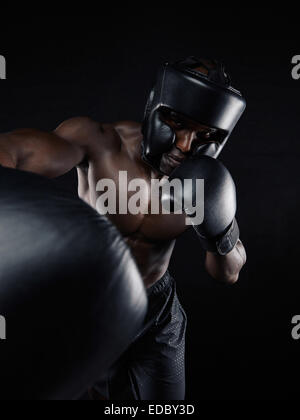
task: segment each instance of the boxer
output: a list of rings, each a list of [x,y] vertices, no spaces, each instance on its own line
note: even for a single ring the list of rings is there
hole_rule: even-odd
[[[205,219],[202,225],[194,227],[206,256],[206,269],[212,278],[230,285],[237,282],[241,271],[246,262],[246,251],[241,241],[236,218],[236,193],[234,183],[229,173],[217,159],[244,111],[247,104],[239,91],[234,89],[223,65],[214,61],[192,58],[178,62],[164,65],[159,70],[156,83],[150,95],[143,124],[129,121],[123,121],[109,124],[97,122],[85,117],[73,118],[64,122],[51,133],[30,129],[18,130],[0,135],[0,164],[10,168],[15,168],[53,178],[60,176],[77,167],[79,197],[95,209],[100,194],[96,189],[98,181],[104,178],[113,180],[118,184],[119,171],[127,171],[129,180],[139,178],[150,184],[152,179],[193,178],[204,178],[206,185]],[[186,214],[152,215],[115,214],[108,216],[121,233],[131,250],[148,291],[149,305],[148,314],[143,328],[130,347],[113,367],[107,378],[94,386],[90,395],[95,399],[164,400],[183,400],[185,396],[185,347],[186,315],[177,297],[175,281],[169,273],[168,268],[177,238],[190,228],[186,223]]]

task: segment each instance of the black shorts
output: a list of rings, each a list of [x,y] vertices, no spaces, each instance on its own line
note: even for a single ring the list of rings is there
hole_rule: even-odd
[[[177,297],[175,280],[168,273],[148,291],[149,301],[149,309],[144,328],[130,347],[113,367],[106,381],[95,385],[91,393],[91,397],[96,399],[100,396],[108,400],[135,400],[139,401],[156,400],[185,400],[185,338],[187,321],[185,313]]]

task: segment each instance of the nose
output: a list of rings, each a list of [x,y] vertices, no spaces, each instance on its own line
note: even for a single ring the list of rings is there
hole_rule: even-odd
[[[197,131],[185,130],[180,130],[182,131],[176,133],[176,146],[182,153],[186,154],[190,152],[191,151],[193,142],[197,135]]]

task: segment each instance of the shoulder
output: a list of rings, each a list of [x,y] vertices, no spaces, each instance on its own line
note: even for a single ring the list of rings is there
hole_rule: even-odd
[[[113,124],[113,125],[116,131],[117,131],[124,136],[130,136],[134,134],[139,135],[141,135],[142,127],[142,125],[140,123],[132,121],[120,121]]]
[[[55,129],[55,134],[69,141],[88,147],[93,152],[97,153],[101,150],[104,152],[117,151],[121,151],[122,147],[128,148],[131,145],[138,144],[141,140],[142,135],[141,130],[141,124],[131,121],[124,121],[108,124],[101,123],[93,120],[88,117],[76,117],[65,121]]]
[[[54,130],[55,134],[68,141],[76,143],[87,147],[92,151],[99,151],[99,149],[106,151],[118,149],[121,147],[121,139],[113,124],[104,124],[87,117],[76,117],[65,121],[62,123]]]
[[[72,137],[80,135],[80,134],[89,132],[93,130],[98,130],[101,124],[93,120],[88,117],[74,117],[63,122],[55,129],[55,133],[63,137]]]
[[[121,121],[114,124],[114,128],[118,134],[121,140],[121,146],[122,150],[126,152],[133,160],[135,158],[140,159],[141,157],[141,145],[143,137],[142,132],[142,124],[132,121]]]
[[[139,123],[132,121],[121,121],[114,123],[113,126],[115,130],[119,135],[123,144],[125,145],[131,143],[138,142],[141,140],[142,136],[142,125]]]

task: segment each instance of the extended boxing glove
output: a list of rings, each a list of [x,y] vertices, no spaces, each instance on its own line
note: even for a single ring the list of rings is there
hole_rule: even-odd
[[[142,279],[128,247],[114,225],[68,191],[57,187],[52,181],[32,174],[0,167],[0,313],[7,321],[7,341],[0,340],[0,400],[66,400],[79,398],[90,387],[107,375],[111,367],[132,342],[142,327],[147,310],[147,298]]]

